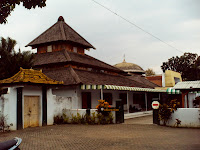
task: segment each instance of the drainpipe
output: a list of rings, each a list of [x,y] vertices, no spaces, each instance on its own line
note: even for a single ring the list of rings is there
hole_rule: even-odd
[[[129,94],[127,90],[127,113],[129,113]]]
[[[146,110],[147,112],[147,92],[145,92],[145,100]]]

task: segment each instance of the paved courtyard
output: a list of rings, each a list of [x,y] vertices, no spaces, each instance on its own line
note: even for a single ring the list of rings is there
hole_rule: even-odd
[[[152,116],[148,116],[146,117],[137,118],[126,120],[125,124],[107,125],[70,125],[72,124],[60,125],[48,126],[44,127],[28,128],[23,130],[6,133],[0,133],[0,141],[7,140],[17,136],[23,139],[22,143],[19,147],[23,150],[56,150],[54,149],[62,150],[66,149],[71,150],[92,150],[96,149],[101,150],[110,150],[114,149],[119,150],[163,150],[200,150],[200,129],[178,128],[174,128],[159,126],[151,124]]]

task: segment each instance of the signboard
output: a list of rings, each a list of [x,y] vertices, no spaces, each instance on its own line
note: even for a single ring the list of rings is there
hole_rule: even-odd
[[[154,109],[158,109],[159,107],[159,102],[157,101],[153,101],[152,104],[152,108]]]
[[[111,108],[101,108],[101,111],[119,111],[119,109]]]

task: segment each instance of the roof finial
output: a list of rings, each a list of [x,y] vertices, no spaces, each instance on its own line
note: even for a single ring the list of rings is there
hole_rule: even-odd
[[[58,21],[64,21],[64,19],[61,15],[58,19]]]
[[[125,60],[125,55],[124,53],[124,58],[123,62],[127,62]]]

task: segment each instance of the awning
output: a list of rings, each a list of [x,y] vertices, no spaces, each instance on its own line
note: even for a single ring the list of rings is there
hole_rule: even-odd
[[[181,90],[178,90],[173,88],[169,88],[166,90],[167,94],[182,94]],[[200,93],[200,91],[190,91],[192,92],[188,92],[191,93]]]
[[[167,92],[164,90],[153,89],[147,88],[131,87],[124,86],[108,85],[81,85],[81,89],[83,90],[90,89],[99,89],[103,88],[101,89],[114,90],[118,90],[131,91],[146,92]]]
[[[181,94],[181,92],[182,91],[171,88],[169,88],[166,90],[167,94]]]
[[[84,90],[94,89],[92,90],[96,89],[104,89],[104,86],[102,85],[81,85],[81,89]]]

